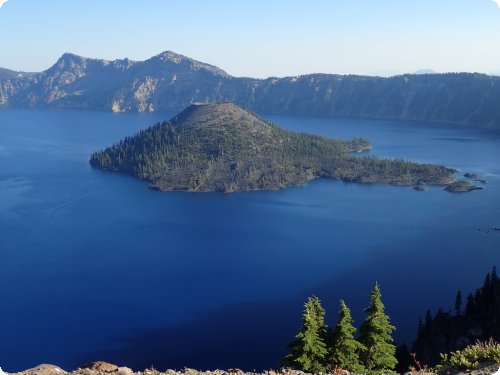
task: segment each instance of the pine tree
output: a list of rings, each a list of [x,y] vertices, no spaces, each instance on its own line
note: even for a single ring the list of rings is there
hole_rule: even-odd
[[[349,309],[342,299],[340,303],[339,319],[329,341],[330,343],[329,352],[327,361],[328,367],[333,368],[338,367],[356,373],[365,373],[366,371],[360,362],[360,353],[366,349],[361,343],[354,339],[356,329],[353,325],[353,320]]]
[[[391,334],[396,328],[390,324],[389,318],[384,311],[384,306],[382,302],[380,289],[377,283],[370,295],[371,305],[365,309],[367,315],[363,323],[360,328],[360,342],[365,346],[367,350],[363,352],[361,357],[365,366],[371,374],[391,373],[397,363],[395,356],[396,347],[392,344],[393,340]]]
[[[325,359],[327,354],[327,350],[325,342],[327,327],[324,322],[324,318],[325,312],[321,305],[320,300],[316,297],[310,297],[304,306],[304,310],[302,320],[302,326],[294,341],[289,346],[290,354],[284,358],[285,364],[291,368],[303,371],[316,373],[325,371]]]
[[[498,281],[499,280],[497,275],[496,266],[493,266],[492,272],[491,275],[491,280],[492,284],[496,284]]]
[[[455,314],[457,315],[461,315],[462,313],[462,298],[461,291],[458,291],[455,300]]]
[[[476,313],[476,308],[474,298],[472,294],[470,293],[467,297],[467,301],[465,311],[465,315],[468,317],[470,317]]]

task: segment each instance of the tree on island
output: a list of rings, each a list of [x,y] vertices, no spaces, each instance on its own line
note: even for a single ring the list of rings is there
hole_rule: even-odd
[[[377,283],[370,295],[371,305],[365,309],[367,315],[363,323],[360,328],[360,342],[367,348],[362,353],[361,358],[365,367],[368,369],[370,374],[392,373],[397,363],[395,356],[396,347],[392,344],[393,340],[391,335],[395,328],[390,322],[389,318],[384,311],[384,306],[381,299],[381,293],[379,285]]]
[[[329,368],[341,368],[356,373],[364,373],[367,371],[360,362],[360,354],[366,349],[363,344],[357,341],[354,337],[356,329],[353,325],[353,321],[350,310],[342,299],[340,303],[339,319],[328,341],[329,343],[329,350],[327,362]]]
[[[324,321],[325,310],[322,307],[319,298],[315,297],[310,297],[304,306],[304,310],[302,318],[302,326],[294,341],[289,344],[290,354],[284,358],[285,364],[291,368],[302,371],[316,373],[325,372],[325,359],[327,355],[327,350],[325,340],[327,333],[327,327]]]

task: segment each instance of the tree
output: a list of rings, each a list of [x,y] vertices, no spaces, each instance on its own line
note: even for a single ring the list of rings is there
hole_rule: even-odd
[[[290,353],[284,359],[286,365],[294,369],[303,371],[316,373],[325,371],[325,360],[327,353],[325,341],[327,331],[327,327],[324,322],[324,318],[325,312],[321,305],[320,300],[316,297],[310,297],[304,306],[304,310],[302,320],[302,326],[294,341],[289,346]]]
[[[384,306],[381,299],[381,291],[377,283],[370,295],[370,306],[365,309],[367,315],[363,323],[360,328],[360,342],[368,349],[362,353],[361,357],[365,366],[371,374],[378,374],[392,372],[397,364],[397,360],[395,357],[396,346],[392,344],[393,340],[391,335],[395,328],[390,322],[389,318],[384,311]]]
[[[366,349],[361,343],[354,339],[354,335],[357,329],[353,326],[353,320],[349,309],[342,299],[340,303],[339,319],[329,340],[330,344],[327,362],[328,366],[332,367],[338,367],[356,373],[365,373],[366,371],[360,362],[360,353]]]
[[[473,295],[470,293],[467,297],[467,301],[465,310],[465,314],[468,318],[476,313],[476,306]]]
[[[462,298],[461,291],[458,291],[455,300],[455,314],[457,315],[461,315],[462,313]]]

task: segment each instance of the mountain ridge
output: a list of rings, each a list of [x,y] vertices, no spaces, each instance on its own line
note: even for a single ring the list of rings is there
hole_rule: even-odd
[[[313,115],[434,122],[491,128],[500,128],[500,77],[475,73],[408,74],[388,78],[356,75],[322,74],[318,73],[281,78],[273,77],[262,79],[243,77],[233,77],[218,67],[198,61],[171,51],[165,51],[144,61],[135,61],[127,59],[109,60],[92,59],[65,52],[48,70],[18,78],[0,79],[0,107],[50,107],[74,109],[88,109],[119,112],[178,111],[195,102],[213,103],[228,101],[260,113],[299,115]]]

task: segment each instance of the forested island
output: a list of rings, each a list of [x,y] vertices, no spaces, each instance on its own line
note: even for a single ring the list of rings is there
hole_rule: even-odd
[[[153,126],[91,155],[90,164],[101,169],[121,171],[149,181],[151,188],[163,191],[182,191],[203,192],[214,191],[229,192],[255,190],[275,190],[304,183],[309,180],[321,177],[361,183],[381,183],[399,185],[432,184],[445,185],[453,182],[456,171],[439,165],[421,164],[403,160],[391,160],[350,154],[372,148],[369,141],[361,138],[349,140],[335,140],[313,135],[297,133],[282,129],[231,103],[192,105],[170,120]]]

